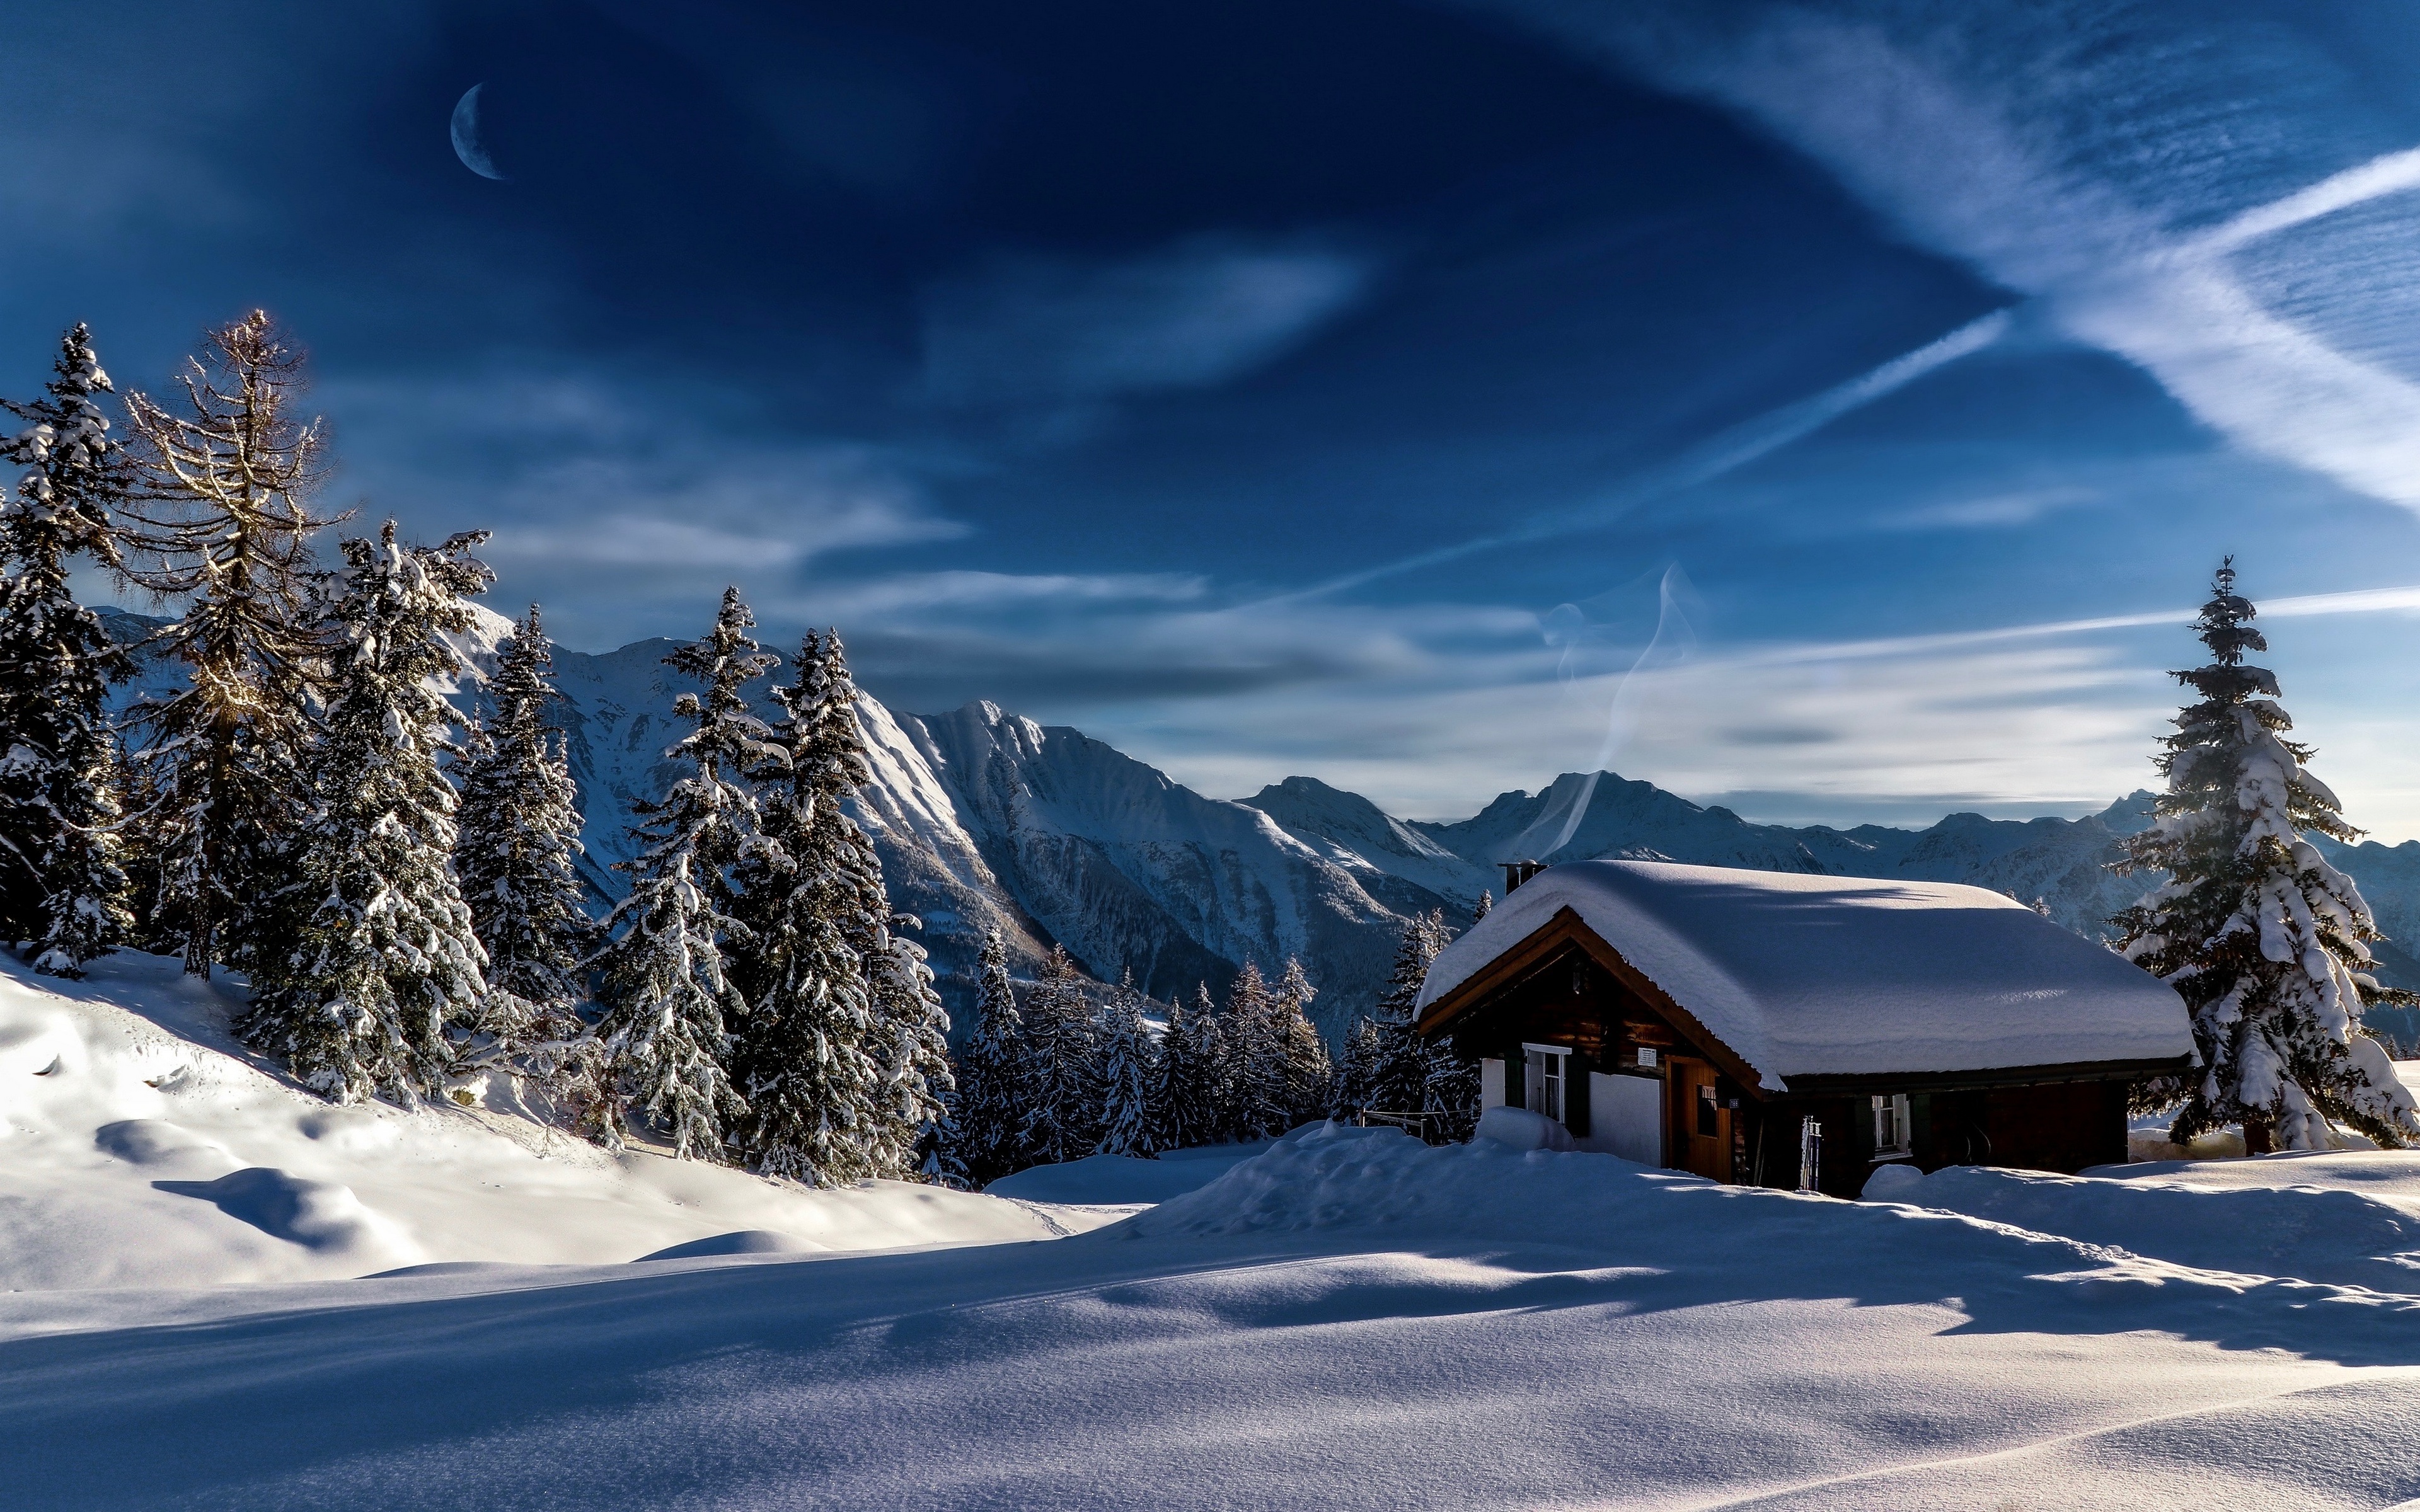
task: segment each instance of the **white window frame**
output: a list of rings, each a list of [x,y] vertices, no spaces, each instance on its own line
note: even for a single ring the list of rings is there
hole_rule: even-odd
[[[1525,1107],[1559,1122],[1565,1122],[1569,1103],[1570,1046],[1523,1043]]]
[[[1877,1161],[1910,1157],[1913,1152],[1911,1105],[1909,1094],[1875,1094],[1871,1096],[1874,1139],[1874,1157]]]

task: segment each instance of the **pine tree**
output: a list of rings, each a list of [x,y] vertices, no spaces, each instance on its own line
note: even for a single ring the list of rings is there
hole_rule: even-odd
[[[391,520],[379,540],[347,539],[341,596],[335,606],[334,701],[308,772],[314,811],[296,852],[309,913],[297,921],[291,953],[262,961],[254,974],[252,1005],[238,1026],[248,1041],[287,1056],[298,1079],[335,1102],[356,1102],[378,1094],[409,1104],[440,1092],[456,1058],[451,1030],[478,1030],[486,997],[485,959],[449,864],[456,841],[455,796],[438,764],[454,714],[431,682],[460,672],[461,663],[444,637],[474,623],[466,596],[486,589],[493,575],[470,553],[486,532],[458,534],[432,550],[399,545]]]
[[[666,753],[690,768],[660,799],[638,804],[640,854],[618,867],[632,877],[632,887],[606,921],[613,936],[590,963],[601,972],[599,998],[606,1011],[598,1028],[624,1103],[668,1131],[678,1158],[720,1159],[725,1119],[746,1109],[726,1074],[727,1025],[746,1009],[726,975],[723,949],[738,931],[729,873],[753,838],[757,812],[743,775],[778,755],[766,724],[751,713],[741,689],[774,663],[747,634],[754,620],[735,588],[726,592],[713,629],[664,658],[666,665],[705,684],[705,696],[684,692],[674,708],[696,726]]]
[[[875,1152],[882,1071],[876,1057],[873,976],[882,965],[861,953],[877,914],[887,914],[876,876],[870,890],[840,800],[864,777],[849,733],[836,722],[817,637],[809,635],[799,652],[799,685],[772,689],[783,715],[774,725],[783,770],[760,799],[760,833],[736,869],[736,914],[745,927],[746,942],[731,953],[732,979],[749,1007],[735,1026],[734,1075],[751,1108],[739,1127],[739,1143],[765,1173],[830,1187],[885,1173]]]
[[[1328,1117],[1350,1121],[1375,1105],[1371,1093],[1379,1055],[1379,1042],[1376,1025],[1368,1015],[1358,1016],[1342,1056],[1338,1058],[1329,1099]]]
[[[474,735],[463,771],[460,833],[456,857],[463,895],[489,963],[488,980],[492,990],[521,1001],[533,1015],[563,1015],[584,996],[577,966],[594,947],[596,927],[583,906],[584,891],[577,868],[582,821],[562,736],[549,725],[550,704],[559,696],[552,684],[551,648],[535,606],[499,648],[497,670],[489,686],[494,718]]]
[[[950,1169],[940,1134],[954,1088],[947,1040],[950,1024],[923,948],[905,933],[922,927],[916,917],[892,911],[876,847],[843,805],[873,779],[855,706],[859,697],[837,630],[827,630],[814,649],[812,685],[819,707],[818,740],[808,750],[825,795],[816,818],[832,835],[837,875],[848,889],[853,941],[865,966],[871,1011],[869,1040],[877,1075],[869,1149],[877,1174],[896,1179],[918,1173],[931,1180],[964,1180]]]
[[[1473,915],[1473,923],[1485,918],[1492,910],[1493,903],[1492,891],[1483,889],[1477,902]]]
[[[1141,995],[1134,988],[1130,969],[1100,1013],[1095,1033],[1099,1057],[1097,1078],[1102,1093],[1100,1153],[1156,1159],[1166,1119],[1156,1103],[1163,1086],[1161,1052],[1143,1017]]]
[[[293,413],[303,381],[303,355],[263,311],[208,334],[205,355],[189,362],[179,413],[137,393],[128,405],[142,471],[136,504],[130,506],[130,577],[157,594],[190,600],[181,620],[160,634],[158,644],[189,673],[185,688],[140,711],[157,795],[149,814],[163,882],[151,910],[163,940],[182,953],[188,972],[206,977],[215,963],[244,966],[287,948],[260,925],[284,902],[294,838],[305,819],[303,766],[315,732],[310,705],[323,684],[326,648],[318,635],[311,533],[335,520],[314,514],[308,501],[323,479],[321,427]]]
[[[1022,1057],[1020,1097],[1026,1115],[1023,1142],[1036,1164],[1061,1163],[1092,1153],[1097,1143],[1100,1097],[1094,1075],[1092,1009],[1081,986],[1080,973],[1063,947],[1055,946],[1041,964],[1023,1009],[1026,1054]]]
[[[1195,1004],[1189,1011],[1182,1003],[1171,1003],[1157,1064],[1157,1084],[1152,1100],[1159,1115],[1157,1148],[1169,1149],[1218,1143],[1223,1136],[1218,1117],[1218,1058],[1216,1043],[1216,1012],[1204,983],[1198,988]]]
[[[957,1154],[971,1184],[978,1188],[1030,1165],[1023,1141],[1025,1116],[1019,1099],[1022,1088],[1023,1025],[1007,973],[1005,945],[999,929],[988,931],[977,963],[977,992],[973,1013],[956,1059],[957,1102],[954,1110]]]
[[[1232,985],[1219,1025],[1221,1044],[1229,1076],[1229,1107],[1234,1137],[1249,1140],[1278,1135],[1292,1127],[1287,1047],[1282,1025],[1276,1015],[1274,998],[1257,963],[1247,962]]]
[[[1451,1035],[1434,1037],[1425,1042],[1425,1073],[1421,1110],[1430,1116],[1425,1123],[1425,1137],[1434,1144],[1467,1142],[1473,1135],[1480,1114],[1481,1075],[1479,1062]]]
[[[1403,931],[1389,979],[1372,1021],[1372,1057],[1365,1107],[1404,1113],[1434,1111],[1428,1107],[1433,1050],[1416,1031],[1416,1003],[1431,964],[1448,940],[1441,909],[1408,918]]]
[[[2334,794],[2304,767],[2313,748],[2283,737],[2292,728],[2273,672],[2243,662],[2244,652],[2267,650],[2250,602],[2236,593],[2231,557],[2221,566],[2195,627],[2213,658],[2208,666],[2173,674],[2200,696],[2180,713],[2155,764],[2168,781],[2150,828],[2124,840],[2123,872],[2165,872],[2167,880],[2118,917],[2123,953],[2178,989],[2190,1008],[2203,1071],[2171,1090],[2182,1099],[2169,1137],[2180,1143],[2230,1121],[2242,1124],[2247,1150],[2327,1149],[2329,1119],[2342,1119],[2385,1146],[2420,1136],[2420,1117],[2382,1050],[2360,1026],[2369,1003],[2412,999],[2378,987],[2367,945],[2381,937],[2358,889],[2303,837],[2307,831],[2350,843],[2359,838]]]
[[[1316,994],[1297,958],[1290,958],[1271,996],[1270,1009],[1274,1040],[1280,1051],[1285,1112],[1284,1126],[1287,1130],[1323,1114],[1326,1096],[1333,1072],[1324,1041],[1307,1017],[1307,1007]]]
[[[115,392],[81,323],[66,333],[44,399],[4,407],[28,425],[0,447],[0,454],[26,469],[0,518],[0,548],[11,570],[0,583],[0,937],[36,942],[35,970],[69,978],[124,940],[132,925],[117,826],[121,818],[117,744],[105,707],[107,686],[132,675],[133,665],[93,611],[74,600],[69,576],[79,556],[111,568],[121,565],[115,517],[130,491],[132,469],[97,397]]]

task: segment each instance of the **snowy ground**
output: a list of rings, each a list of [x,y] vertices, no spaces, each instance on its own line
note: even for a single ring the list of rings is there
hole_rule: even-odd
[[[0,1504],[13,1507],[847,1508],[1624,1506],[1665,1508],[2380,1508],[2420,1496],[2420,1157],[2366,1153],[2119,1168],[2086,1179],[1951,1170],[1910,1183],[1896,1204],[1721,1187],[1592,1154],[1427,1148],[1391,1130],[1311,1130],[1268,1148],[1157,1163],[1170,1188],[1211,1165],[1216,1178],[1091,1233],[1016,1242],[1143,1196],[1126,1165],[1032,1175],[1025,1201],[789,1193],[722,1173],[680,1200],[643,1171],[532,1153],[469,1114],[365,1115],[396,1134],[347,1144],[300,1128],[313,1110],[256,1072],[147,1026],[177,1016],[77,1008],[0,981],[9,1264],[32,1268],[82,1253],[89,1274],[13,1279],[0,1310]],[[162,1119],[250,1164],[350,1189],[379,1243],[410,1242],[427,1257],[627,1260],[688,1238],[821,1215],[828,1240],[921,1246],[851,1255],[742,1254],[618,1263],[445,1266],[384,1278],[219,1284],[361,1271],[158,1180],[194,1181],[93,1144],[102,1116]],[[173,985],[140,964],[89,994],[160,1003]],[[186,996],[172,1029],[208,1031],[213,1005]],[[257,1238],[258,1255],[209,1228],[206,1218]],[[520,1189],[482,1195],[469,1171]]]

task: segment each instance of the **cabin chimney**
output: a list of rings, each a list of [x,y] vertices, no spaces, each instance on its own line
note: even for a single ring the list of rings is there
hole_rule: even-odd
[[[1505,891],[1507,895],[1546,868],[1545,864],[1535,860],[1522,860],[1500,863],[1505,876]]]

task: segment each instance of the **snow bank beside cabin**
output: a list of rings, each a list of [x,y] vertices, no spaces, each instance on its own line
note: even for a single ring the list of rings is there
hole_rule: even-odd
[[[1423,1011],[1566,908],[1761,1072],[1768,1088],[1800,1075],[1947,1072],[2092,1061],[2159,1060],[2191,1054],[2191,1028],[2181,998],[2148,973],[1996,892],[1953,884],[1809,875],[1637,861],[1585,861],[1554,866],[1523,884],[1437,956],[1418,1001]]]
[[[502,1111],[444,1107],[411,1113],[381,1104],[333,1107],[255,1064],[228,1033],[229,989],[185,977],[170,959],[123,953],[96,963],[89,980],[61,983],[0,964],[0,1288],[183,1286],[346,1277],[427,1262],[613,1263],[743,1230],[778,1234],[801,1249],[832,1251],[1046,1238],[1100,1221],[904,1182],[816,1193],[729,1170],[634,1152],[619,1158]]]
[[[2400,1294],[2420,1294],[2420,1152],[2372,1151],[2318,1158],[2339,1168],[2299,1171],[2265,1159],[2169,1163],[2183,1169],[2125,1177],[2143,1167],[2105,1166],[2099,1175],[2075,1176],[1971,1166],[1949,1167],[1918,1178],[1909,1166],[1883,1199],[2061,1236],[2208,1272],[2295,1279]]]

